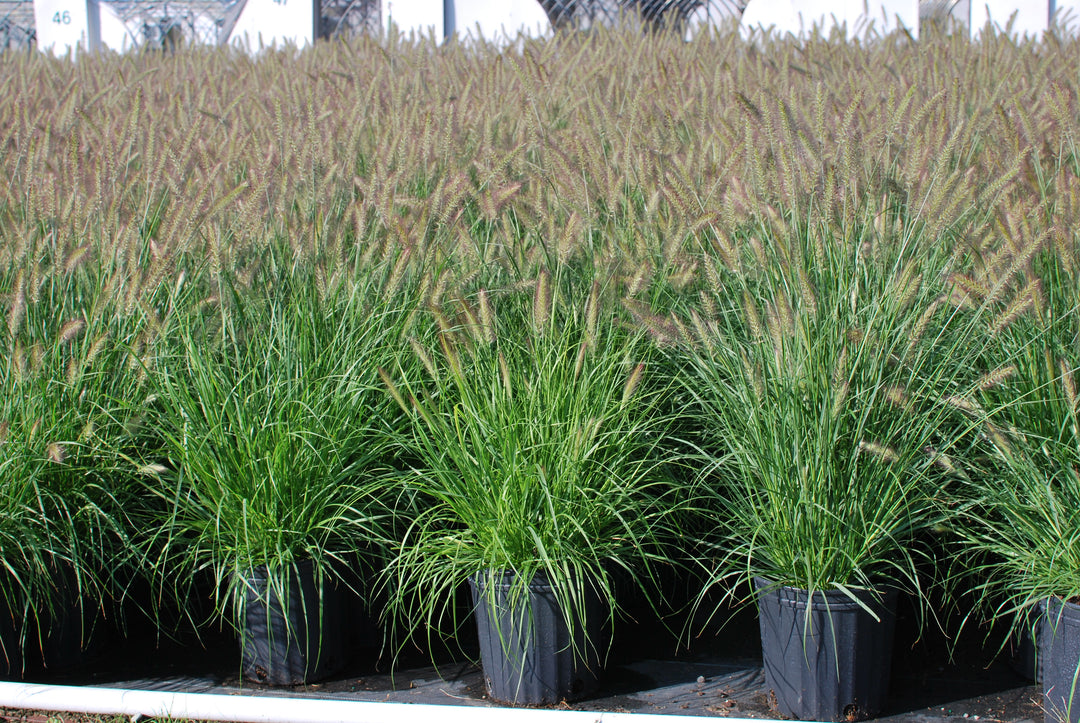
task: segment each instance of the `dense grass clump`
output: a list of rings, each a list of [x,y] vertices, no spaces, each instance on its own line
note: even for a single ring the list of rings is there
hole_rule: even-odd
[[[701,560],[715,580],[757,574],[809,587],[866,586],[883,576],[914,586],[937,563],[909,545],[928,528],[954,531],[994,569],[1013,571],[985,589],[992,606],[1022,607],[1041,594],[1077,595],[1080,567],[1074,552],[1060,551],[1053,585],[1014,583],[1031,561],[989,544],[1029,525],[1073,532],[1076,487],[1077,261],[1080,221],[1080,39],[1060,33],[1022,42],[987,31],[978,42],[933,31],[854,42],[703,35],[690,43],[670,34],[596,30],[496,47],[363,38],[248,56],[227,49],[179,48],[171,54],[85,55],[76,62],[9,53],[0,66],[0,462],[1,593],[15,612],[56,589],[51,567],[71,565],[89,597],[123,598],[140,569],[162,594],[200,570],[218,582],[217,613],[225,614],[234,572],[321,558],[329,570],[357,546],[401,585],[392,607],[438,621],[455,586],[486,567],[545,574],[576,596],[586,570],[610,590],[614,570],[648,579],[656,566]],[[705,499],[756,534],[681,513]],[[687,459],[689,449],[709,460],[696,474],[662,475],[660,460]],[[437,590],[436,600],[417,600],[417,586]]]

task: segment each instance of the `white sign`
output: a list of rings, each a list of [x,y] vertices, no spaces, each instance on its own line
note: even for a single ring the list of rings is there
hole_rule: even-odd
[[[70,52],[74,58],[80,47],[84,50],[94,50],[98,48],[100,35],[98,19],[98,6],[96,0],[34,0],[34,8],[37,44],[40,50],[62,56]]]
[[[972,0],[971,15],[971,31],[974,36],[978,36],[989,21],[1000,32],[1004,31],[1012,19],[1012,34],[1020,38],[1029,35],[1040,37],[1047,28],[1050,13],[1048,0]]]
[[[383,13],[388,33],[394,31],[406,36],[416,33],[425,37],[434,35],[437,40],[442,40],[445,31],[444,12],[444,0],[383,0]]]
[[[233,27],[229,42],[254,51],[264,47],[289,43],[302,47],[314,42],[320,11],[319,0],[248,0]]]
[[[505,43],[512,41],[522,34],[538,37],[551,32],[550,22],[545,12],[536,0],[450,0],[446,11],[452,15],[447,18],[447,36],[452,35],[456,31],[460,37],[481,38],[490,42]]]

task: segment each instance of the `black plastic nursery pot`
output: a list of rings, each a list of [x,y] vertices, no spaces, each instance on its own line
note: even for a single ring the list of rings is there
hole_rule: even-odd
[[[301,561],[290,571],[284,585],[279,588],[270,585],[266,566],[255,567],[242,582],[242,628],[240,632],[243,676],[248,680],[271,685],[298,685],[323,678],[341,669],[346,664],[344,591],[326,576],[321,590],[311,561]]]
[[[48,670],[61,670],[83,664],[103,649],[106,637],[105,620],[101,600],[86,598],[80,594],[74,571],[65,563],[52,568],[51,600],[47,606],[40,603],[35,611],[33,604],[24,609],[25,601],[19,603],[16,610],[9,605],[0,605],[0,678],[13,679],[23,677],[27,672],[44,668]]]
[[[14,616],[7,605],[0,605],[0,678],[11,679],[19,676],[23,668],[23,657],[19,639],[19,631]]]
[[[563,611],[546,579],[539,575],[529,584],[527,594],[512,600],[511,594],[514,572],[477,575],[470,579],[484,678],[488,695],[497,701],[515,705],[542,705],[584,697],[597,690],[601,661],[596,645],[603,632],[604,613],[599,595],[587,585],[584,626],[569,630]],[[494,585],[494,590],[489,594],[488,585]]]
[[[817,591],[811,599],[805,590],[787,587],[776,588],[763,578],[757,578],[759,616],[766,685],[774,694],[779,713],[804,720],[847,721],[871,718],[881,710],[887,691],[896,614],[897,592],[887,591],[880,602],[866,591],[854,591],[859,603],[840,591]]]
[[[80,593],[76,574],[70,565],[63,564],[54,569],[55,597],[53,609],[49,611],[40,611],[41,635],[41,661],[46,669],[60,669],[84,663],[104,647],[105,639],[105,621],[101,599],[91,599]]]
[[[1042,675],[1044,716],[1046,723],[1066,721],[1073,723],[1080,721],[1080,636],[1080,606],[1051,596],[1045,603],[1045,615],[1040,619],[1038,647],[1039,668]]]
[[[1012,643],[1012,654],[1011,663],[1015,672],[1027,679],[1038,683],[1042,682],[1042,659],[1037,654],[1037,646],[1042,624],[1044,602],[1039,602],[1034,608],[1022,614],[1019,627]]]

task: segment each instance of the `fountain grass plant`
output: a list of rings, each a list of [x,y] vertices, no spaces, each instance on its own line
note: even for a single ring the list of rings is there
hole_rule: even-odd
[[[696,402],[703,438],[700,454],[705,467],[705,489],[714,499],[706,561],[710,584],[728,585],[729,594],[756,578],[810,592],[870,590],[878,595],[891,586],[919,590],[920,536],[943,520],[942,492],[959,465],[952,457],[967,427],[960,413],[971,385],[967,377],[977,345],[971,322],[945,303],[943,280],[954,258],[946,247],[920,240],[911,225],[894,236],[881,235],[867,217],[847,228],[788,215],[745,230],[734,254],[714,263],[708,317],[691,312],[692,339],[683,383]]]
[[[38,242],[28,255],[0,273],[0,286],[10,289],[0,364],[0,524],[0,598],[6,635],[2,637],[8,671],[18,673],[31,661],[42,659],[46,665],[72,663],[87,643],[94,624],[121,610],[118,605],[138,572],[131,539],[141,502],[130,461],[140,433],[141,410],[149,393],[145,370],[162,322],[155,310],[153,294],[129,309],[117,287],[121,276],[88,256],[87,248],[65,249],[61,245]]]
[[[965,295],[976,299],[996,292],[1001,299],[986,332],[992,341],[978,407],[968,411],[982,426],[981,454],[971,459],[973,471],[957,500],[963,512],[954,526],[963,551],[953,568],[957,585],[972,592],[976,605],[969,615],[1009,626],[1012,640],[1028,639],[1037,645],[1035,676],[1041,678],[1046,722],[1079,720],[1080,708],[1076,701],[1080,671],[1080,608],[1080,458],[1080,403],[1076,386],[1080,367],[1080,257],[1074,234],[1066,232],[1047,238],[1024,238],[1018,233],[1006,249],[960,280]]]
[[[288,600],[301,569],[310,565],[320,597],[332,586],[345,585],[367,602],[366,571],[381,564],[383,545],[390,535],[392,500],[386,480],[394,464],[391,443],[403,418],[375,372],[391,361],[410,317],[406,278],[374,268],[352,274],[342,268],[324,276],[319,265],[305,261],[281,268],[270,258],[248,287],[222,277],[220,298],[190,310],[156,376],[158,400],[152,417],[164,441],[164,457],[149,491],[163,499],[166,516],[158,522],[160,531],[145,542],[155,574],[158,594],[186,603],[201,573],[213,579],[214,613],[245,633],[245,595],[250,592],[265,600]],[[251,591],[248,579],[255,570],[268,581],[267,590]]]
[[[1007,291],[988,330],[993,343],[977,409],[971,411],[983,422],[982,455],[971,460],[975,471],[959,499],[966,511],[956,527],[963,544],[975,556],[962,558],[961,585],[976,592],[985,615],[1018,626],[1037,605],[1051,596],[1068,601],[1080,600],[1080,409],[1077,376],[1080,371],[1080,257],[1074,244],[1038,251],[1032,264],[1011,275],[967,280],[968,293],[999,287]]]
[[[671,564],[674,554],[670,546],[685,499],[670,477],[664,436],[672,417],[662,407],[669,390],[656,380],[657,355],[640,333],[626,328],[615,315],[607,290],[597,281],[589,291],[575,293],[566,277],[544,271],[536,279],[532,296],[518,291],[479,294],[435,313],[439,327],[437,351],[417,342],[413,346],[427,374],[396,368],[384,380],[413,421],[414,433],[406,442],[418,462],[402,483],[417,497],[420,510],[407,529],[386,575],[390,613],[409,631],[458,630],[462,622],[454,594],[469,580],[477,582],[482,603],[496,609],[495,581],[511,578],[507,595],[510,607],[528,606],[528,586],[538,579],[550,586],[569,631],[581,631],[590,621],[587,600],[598,594],[606,620],[618,611],[617,582],[650,590],[657,567]],[[590,638],[577,653],[591,660],[604,657],[609,640]],[[499,640],[512,633],[499,629]],[[570,644],[583,644],[575,634]]]

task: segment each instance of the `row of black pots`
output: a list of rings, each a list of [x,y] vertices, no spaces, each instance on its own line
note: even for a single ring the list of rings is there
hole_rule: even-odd
[[[870,717],[879,711],[886,693],[897,595],[891,591],[881,602],[862,592],[856,601],[839,592],[815,593],[812,603],[806,592],[789,588],[773,588],[759,580],[760,620],[766,679],[782,715],[812,720],[850,720]],[[529,584],[526,597],[511,599],[514,573],[475,576],[470,583],[487,695],[498,701],[516,705],[543,705],[584,697],[597,690],[602,658],[595,644],[603,638],[606,615],[598,594],[586,585],[585,612],[570,617],[583,620],[585,625],[571,629],[549,583],[540,575]],[[253,574],[246,602],[246,627],[243,634],[243,668],[247,678],[270,684],[295,684],[330,674],[345,660],[339,630],[343,611],[335,596],[316,589],[310,566],[299,567],[301,578],[290,580],[288,601],[285,607],[272,591],[257,592],[265,581],[264,573]]]
[[[590,589],[586,598],[586,627],[569,629],[551,586],[541,578],[529,585],[527,598],[511,601],[512,573],[490,576],[479,576],[470,580],[483,671],[488,694],[497,701],[523,705],[549,704],[590,695],[596,689],[601,665],[599,652],[594,646],[602,630],[604,617],[599,596]],[[244,618],[241,633],[242,668],[245,679],[271,685],[297,685],[329,676],[346,664],[346,646],[341,633],[348,617],[347,588],[329,583],[319,590],[311,563],[299,563],[284,586],[285,598],[269,585],[265,568],[255,569],[243,583]]]
[[[780,714],[796,719],[828,721],[857,720],[874,716],[881,710],[887,692],[897,597],[895,590],[878,598],[864,591],[818,591],[811,597],[803,590],[776,586],[758,578],[756,582],[765,677]],[[586,585],[585,611],[570,618],[584,620],[584,627],[569,627],[552,588],[541,575],[530,582],[527,597],[512,598],[513,572],[474,576],[470,582],[485,683],[490,698],[514,705],[551,704],[588,696],[597,689],[602,662],[596,643],[605,639],[606,610],[598,594]],[[321,589],[310,561],[295,565],[286,584],[276,589],[269,585],[265,568],[253,570],[244,583],[241,646],[244,677],[270,685],[295,685],[326,677],[345,666],[349,643],[341,632],[356,614],[350,589],[326,577]],[[1080,675],[1080,605],[1051,598],[1038,609],[1033,626],[1037,636],[1037,657],[1043,685],[1046,723],[1080,723],[1080,701],[1071,701]],[[57,612],[44,635],[43,653],[49,666],[78,661],[85,653],[87,621],[74,604],[69,613]],[[7,651],[19,649],[12,619],[0,618],[0,642]],[[16,658],[8,654],[8,673],[17,675]]]
[[[875,716],[883,708],[888,690],[898,595],[893,589],[878,597],[867,591],[816,591],[812,597],[805,590],[773,585],[759,578],[755,583],[758,594],[759,620],[766,684],[781,715],[804,720],[833,721],[861,720]],[[481,646],[481,660],[489,696],[513,704],[546,704],[586,696],[597,687],[600,659],[588,641],[600,639],[602,616],[598,597],[587,600],[586,630],[568,631],[554,594],[542,578],[529,586],[528,614],[507,602],[513,576],[495,576],[495,611],[485,605],[484,580],[474,579],[471,584]],[[1080,723],[1080,699],[1073,703],[1073,690],[1080,694],[1080,606],[1053,598],[1040,607],[1035,626],[1046,723]]]

